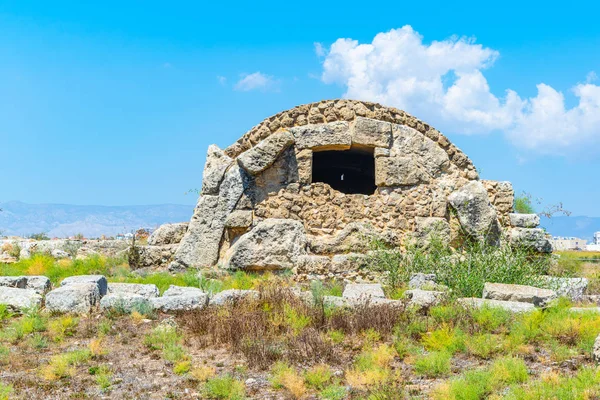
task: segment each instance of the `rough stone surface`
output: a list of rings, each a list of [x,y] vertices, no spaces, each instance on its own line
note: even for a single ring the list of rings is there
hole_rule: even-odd
[[[238,163],[249,173],[252,175],[256,175],[270,167],[281,154],[285,150],[296,141],[290,132],[284,131],[280,131],[270,136],[252,148],[241,154],[237,159]]]
[[[58,259],[71,258],[71,255],[67,252],[63,250],[59,249],[56,249],[52,250],[51,254],[53,258]]]
[[[545,288],[555,291],[557,295],[566,297],[575,302],[583,301],[589,281],[587,278],[568,278],[548,276],[540,276]]]
[[[451,238],[451,231],[449,223],[446,219],[439,217],[416,217],[415,220],[416,224],[415,231],[415,238],[418,245],[426,247],[430,244],[433,239],[449,245]]]
[[[225,269],[236,270],[273,270],[293,268],[297,261],[299,256],[306,254],[306,239],[304,228],[300,222],[291,220],[275,219],[268,219],[259,223],[249,232],[240,237],[230,249],[225,257]]]
[[[393,130],[394,142],[389,155],[393,157],[397,156],[410,157],[429,178],[434,178],[439,176],[450,168],[451,163],[449,156],[443,148],[433,141],[416,130],[407,126],[393,124]]]
[[[412,275],[409,281],[408,286],[409,289],[418,289],[431,288],[437,286],[436,279],[436,275],[434,274],[417,273]]]
[[[493,308],[501,308],[510,312],[517,313],[528,312],[534,310],[535,308],[534,304],[512,301],[506,301],[486,299],[476,298],[461,298],[457,299],[457,303],[470,308],[481,308],[485,306]]]
[[[352,130],[352,145],[361,145],[371,147],[375,147],[390,148],[392,141],[392,125],[388,122],[375,120],[367,118],[357,117]]]
[[[122,292],[120,293],[110,293],[100,299],[100,305],[101,309],[106,310],[117,309],[129,313],[142,307],[152,307],[149,298],[138,294]]]
[[[429,182],[429,179],[423,171],[418,166],[414,159],[410,157],[377,157],[375,161],[375,182],[377,186],[385,187],[408,186]]]
[[[331,258],[327,256],[315,255],[302,255],[297,258],[296,266],[297,270],[296,271],[297,274],[308,274],[325,275],[332,271],[331,264]]]
[[[126,294],[137,295],[146,298],[158,297],[159,291],[156,285],[152,284],[146,284],[124,283],[108,283],[108,294]]]
[[[0,304],[6,305],[11,311],[16,312],[26,308],[39,307],[42,302],[42,296],[35,292],[34,290],[11,287],[0,286]]]
[[[342,297],[348,300],[364,299],[371,298],[386,298],[382,286],[379,284],[347,284],[344,289]]]
[[[509,215],[511,226],[521,228],[536,228],[539,226],[540,220],[539,216],[536,214],[530,214],[510,213]]]
[[[166,313],[175,312],[186,311],[203,308],[207,305],[208,297],[205,293],[188,293],[188,294],[165,296],[149,299],[150,302],[155,310]]]
[[[485,239],[490,242],[495,243],[499,240],[500,230],[496,211],[490,203],[487,191],[481,182],[476,181],[472,181],[453,193],[447,199],[456,212],[461,225],[466,232],[473,237],[481,240]]]
[[[593,360],[600,364],[600,334],[599,334],[595,341],[592,354]]]
[[[482,298],[503,301],[512,301],[530,303],[538,307],[545,307],[549,302],[557,297],[556,292],[548,289],[542,289],[530,286],[524,285],[493,283],[487,282],[484,286]]]
[[[97,283],[80,281],[71,283],[60,287],[51,291],[46,295],[45,302],[46,309],[51,312],[66,313],[89,313],[95,305],[96,306],[100,299],[100,295]]]
[[[170,285],[168,289],[163,293],[163,297],[177,296],[186,295],[199,296],[205,293],[199,288],[182,286]]]
[[[330,123],[317,125],[308,125],[289,129],[295,138],[296,146],[299,150],[305,149],[320,150],[345,150],[350,148],[352,143],[352,138],[350,133],[349,124],[346,122],[334,122]]]
[[[229,289],[218,293],[211,297],[209,301],[209,305],[218,306],[224,305],[230,303],[235,303],[235,302],[248,297],[252,297],[257,299],[259,295],[259,291],[251,290]]]
[[[202,195],[214,195],[218,193],[220,184],[228,167],[232,164],[233,160],[229,157],[217,146],[213,144],[209,146],[203,173],[202,190]]]
[[[166,266],[172,261],[179,246],[178,244],[169,244],[167,245],[159,245],[137,246],[140,257],[140,268],[145,268],[149,267],[154,268],[158,268]]]
[[[188,227],[188,222],[183,223],[163,224],[150,235],[148,239],[148,245],[156,246],[165,245],[178,244],[182,239]]]
[[[46,293],[51,289],[52,285],[48,277],[42,276],[25,276],[27,283],[25,288],[34,290],[37,293],[42,295]]]
[[[552,244],[546,236],[546,232],[540,228],[512,228],[509,232],[509,240],[511,245],[520,247],[541,253],[550,253],[553,251]]]
[[[27,281],[26,277],[22,276],[0,276],[0,287],[7,287],[24,289],[27,288]]]
[[[234,210],[227,218],[225,224],[226,228],[247,228],[251,226],[253,221],[253,215],[252,211],[248,210]]]
[[[107,294],[108,284],[106,278],[102,275],[80,275],[76,276],[66,277],[61,283],[61,286],[65,286],[74,284],[85,283],[93,283],[98,287],[99,295],[103,296]]]
[[[322,236],[308,236],[308,244],[311,251],[317,254],[334,254],[347,253],[351,251],[359,251],[366,252],[370,245],[369,241],[377,238],[385,241],[385,238],[377,237],[366,224],[357,222],[347,224],[340,232],[335,235]]]
[[[409,300],[409,306],[415,307],[421,310],[428,309],[433,306],[437,305],[447,298],[447,293],[442,291],[436,291],[415,289],[405,291],[405,295]]]
[[[187,231],[183,238],[175,255],[176,266],[172,269],[177,269],[177,265],[184,267],[194,266],[198,267],[205,266],[212,266],[218,262],[220,245],[224,230],[226,218],[234,209],[244,190],[246,178],[242,169],[234,166],[227,171],[220,187],[218,195],[206,195],[200,197]]]

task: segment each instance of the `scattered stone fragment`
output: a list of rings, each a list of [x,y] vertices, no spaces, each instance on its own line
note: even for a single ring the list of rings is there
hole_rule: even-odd
[[[509,232],[509,240],[512,246],[523,248],[540,253],[552,253],[553,249],[550,241],[546,236],[545,230],[538,228],[512,228]]]
[[[180,242],[188,228],[188,222],[183,223],[163,224],[150,235],[148,239],[148,245],[154,246],[174,244],[178,244]]]
[[[209,305],[218,306],[234,303],[242,299],[249,297],[256,299],[259,297],[259,292],[254,290],[229,289],[218,293],[211,297],[209,301]]]
[[[53,258],[58,259],[71,258],[71,255],[67,252],[63,250],[59,249],[55,249],[51,251],[51,254]]]
[[[145,284],[123,283],[108,283],[108,294],[128,294],[137,295],[141,296],[145,298],[158,297],[159,295],[159,291],[156,285],[152,284]]]
[[[429,289],[437,285],[436,280],[436,275],[434,274],[417,273],[412,275],[409,281],[408,285],[409,289],[422,289],[426,288]]]
[[[381,285],[379,284],[347,284],[344,289],[342,297],[347,300],[356,300],[360,299],[365,300],[371,298],[385,298],[385,294]]]
[[[425,310],[439,304],[447,298],[447,292],[415,289],[405,291],[405,295],[409,300],[409,306],[418,308],[420,310]]]
[[[66,277],[61,283],[61,286],[72,285],[70,284],[89,283],[93,283],[98,287],[99,295],[102,296],[106,295],[108,286],[106,278],[102,275],[80,275],[76,276]]]
[[[495,300],[476,298],[459,298],[456,302],[466,307],[475,308],[481,308],[485,306],[495,308],[501,308],[510,312],[517,313],[527,312],[535,310],[534,304],[512,301],[507,301]]]
[[[99,302],[100,296],[99,290],[97,282],[74,282],[60,287],[51,291],[46,295],[45,302],[46,309],[51,312],[66,313],[81,313],[79,314],[89,313],[92,309]]]
[[[0,286],[0,304],[6,305],[12,312],[18,312],[26,308],[39,307],[42,302],[42,296],[41,296],[33,290],[10,287]]]
[[[538,307],[545,307],[549,302],[557,297],[556,292],[548,289],[542,289],[530,286],[510,284],[491,283],[487,282],[484,286],[482,298],[488,299],[506,301],[515,301],[519,302],[530,303]]]

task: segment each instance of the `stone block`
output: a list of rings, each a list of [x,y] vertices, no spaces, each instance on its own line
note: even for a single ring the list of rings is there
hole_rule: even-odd
[[[272,165],[283,151],[293,144],[295,140],[293,135],[287,131],[281,131],[273,134],[263,140],[255,146],[241,154],[237,159],[239,165],[252,175],[257,175]]]
[[[0,304],[7,306],[7,308],[14,312],[19,312],[24,309],[35,307],[40,307],[42,302],[42,296],[35,292],[34,290],[18,288],[14,287],[0,286]]]
[[[484,286],[482,298],[487,299],[506,301],[512,301],[528,303],[535,305],[537,307],[545,307],[549,302],[557,297],[556,292],[548,289],[543,289],[525,285],[493,283],[487,282]]]
[[[385,298],[385,294],[381,285],[379,284],[347,284],[344,289],[342,297],[347,300],[350,299],[354,300],[356,299],[379,298]]]
[[[100,300],[100,307],[104,310],[117,310],[129,313],[135,310],[150,308],[152,307],[149,298],[138,294],[120,292],[122,293],[109,293]]]
[[[357,117],[354,123],[352,131],[352,145],[360,145],[370,147],[374,147],[389,148],[392,143],[392,127],[391,123],[362,117]]]
[[[290,132],[294,135],[297,150],[307,149],[318,150],[346,150],[351,148],[352,140],[348,122],[338,122],[340,121],[322,124],[313,124],[290,128]]]
[[[184,295],[189,295],[198,296],[204,294],[201,288],[181,286],[170,285],[168,289],[163,293],[163,297],[179,296]]]
[[[486,299],[476,298],[457,298],[457,303],[465,307],[478,309],[484,307],[496,308],[500,308],[513,313],[518,313],[529,312],[535,310],[534,304],[512,301],[506,301]]]
[[[384,187],[407,186],[428,182],[429,180],[425,174],[419,169],[413,158],[409,157],[376,157],[375,162],[375,182],[378,187]]]
[[[226,228],[247,228],[251,226],[253,222],[253,212],[250,210],[234,210],[227,218],[225,224]]]
[[[539,226],[540,220],[539,216],[536,214],[528,214],[510,213],[509,215],[511,226],[521,228],[535,228]]]
[[[25,289],[27,286],[27,281],[26,277],[22,276],[0,276],[0,287],[5,287]]]
[[[216,306],[220,306],[228,304],[232,304],[240,300],[248,298],[259,299],[259,292],[254,290],[229,289],[218,293],[211,297],[209,301],[209,305]]]
[[[181,241],[188,227],[188,223],[186,222],[184,223],[164,224],[162,225],[152,233],[148,239],[148,245],[155,246],[177,244]]]
[[[146,284],[124,283],[108,283],[108,294],[117,294],[136,295],[141,297],[146,298],[158,297],[159,291],[156,285],[152,284]]]
[[[100,295],[97,282],[74,282],[64,285],[51,291],[46,295],[45,302],[46,309],[51,312],[64,313],[77,313],[81,314],[88,313],[97,305],[100,299]]]
[[[149,300],[153,308],[158,311],[166,313],[187,311],[204,308],[207,304],[208,298],[207,294],[200,292],[202,293],[191,293],[179,295],[164,296],[150,299]]]
[[[546,236],[546,232],[540,228],[512,228],[509,232],[509,241],[512,246],[518,247],[540,253],[551,253],[553,250],[552,244]]]
[[[78,276],[73,276],[65,278],[61,283],[61,286],[72,285],[70,284],[89,283],[93,283],[98,287],[99,295],[102,296],[106,295],[107,293],[108,286],[106,278],[102,275],[80,275]]]

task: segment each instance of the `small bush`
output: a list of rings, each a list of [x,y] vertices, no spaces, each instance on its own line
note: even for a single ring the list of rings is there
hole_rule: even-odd
[[[486,334],[481,334],[475,335],[466,340],[466,346],[469,353],[473,355],[484,359],[488,359],[495,354],[502,350],[503,346],[503,340],[502,336],[485,333]]]
[[[414,363],[414,370],[417,375],[433,378],[447,375],[450,371],[450,366],[451,354],[447,352],[439,351],[437,352],[432,352],[428,354],[417,357]]]
[[[94,374],[95,376],[95,381],[103,392],[107,391],[112,385],[112,371],[108,365],[101,365],[96,369]]]
[[[74,366],[78,365],[90,359],[91,357],[89,350],[77,350],[53,356],[51,359],[49,364],[42,368],[41,373],[43,378],[47,380],[52,381],[72,376],[75,372]]]
[[[65,337],[74,335],[79,322],[77,318],[67,315],[50,321],[48,325],[48,332],[50,336],[53,340],[57,342],[62,341]]]
[[[229,375],[225,375],[220,377],[210,378],[204,385],[204,393],[206,397],[210,399],[229,400],[240,400],[244,399],[245,393],[245,388],[243,383],[235,379]]]
[[[328,386],[320,392],[320,397],[324,400],[342,400],[346,398],[347,392],[345,387],[337,384],[332,385]]]
[[[332,373],[329,366],[325,364],[318,364],[309,369],[310,370],[305,371],[304,376],[307,385],[312,388],[319,390],[324,388],[326,384],[330,381],[332,377]]]
[[[12,386],[0,382],[0,400],[9,400],[11,395],[12,394],[14,390]]]
[[[201,382],[204,382],[213,377],[216,375],[216,370],[214,367],[206,366],[200,366],[196,367],[193,367],[190,372],[190,375],[192,378]]]
[[[176,362],[173,368],[173,372],[176,374],[181,375],[185,374],[189,372],[191,368],[191,363],[189,360],[187,360]]]
[[[451,354],[464,349],[465,343],[464,333],[458,329],[452,329],[444,325],[442,328],[433,331],[428,335],[423,337],[422,342],[426,349],[434,351],[441,351],[448,352]]]

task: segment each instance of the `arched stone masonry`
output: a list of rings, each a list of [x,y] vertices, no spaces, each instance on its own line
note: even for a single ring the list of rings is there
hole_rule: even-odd
[[[437,130],[402,111],[372,103],[347,100],[334,100],[298,106],[262,121],[224,151],[212,144],[208,150],[201,194],[192,219],[170,266],[172,270],[190,267],[201,267],[219,264],[222,268],[253,270],[293,268],[297,273],[317,273],[323,275],[352,273],[368,248],[368,237],[375,236],[399,246],[407,237],[424,238],[434,231],[450,243],[461,229],[473,236],[497,243],[503,229],[510,228],[510,213],[513,207],[513,190],[509,182],[481,181],[470,159]],[[535,229],[518,227],[514,229],[530,229],[529,234],[540,235]]]

